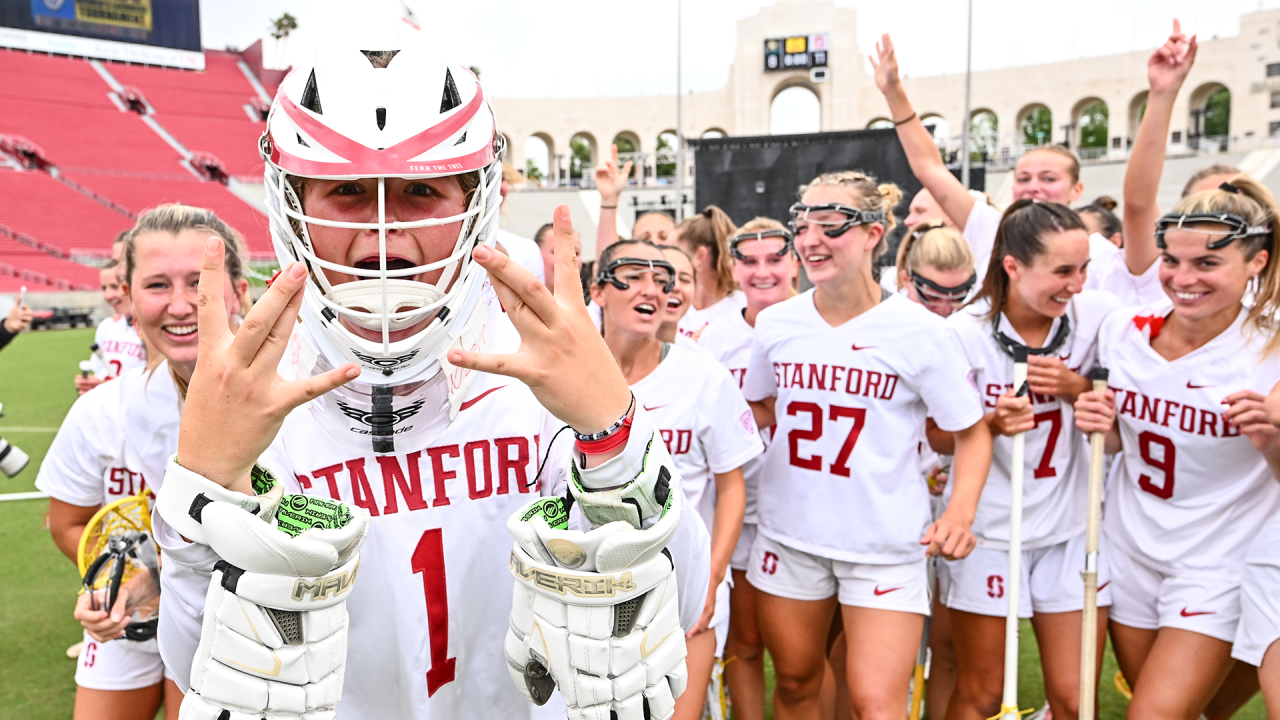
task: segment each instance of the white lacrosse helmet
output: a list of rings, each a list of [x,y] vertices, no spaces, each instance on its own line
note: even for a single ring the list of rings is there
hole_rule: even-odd
[[[404,33],[377,43],[344,41],[322,44],[312,65],[299,66],[284,79],[275,98],[260,144],[273,242],[280,264],[301,261],[310,269],[301,317],[320,351],[333,366],[353,361],[362,367],[361,381],[374,385],[399,385],[431,378],[440,371],[443,353],[459,338],[476,308],[487,273],[470,258],[477,245],[494,243],[500,197],[502,142],[493,113],[474,74],[463,66],[443,63],[418,33]],[[386,178],[442,177],[479,172],[479,184],[464,212],[455,216],[403,222],[386,222]],[[339,222],[308,216],[288,177],[324,179],[378,178],[378,221],[370,223]],[[460,223],[461,230],[449,256],[421,266],[397,270],[387,269],[386,231]],[[379,231],[379,269],[364,269],[322,260],[314,251],[307,224]],[[430,319],[430,324],[412,336],[392,342],[391,333]],[[342,322],[381,332],[381,341],[368,340],[346,328]],[[322,268],[360,278],[340,285],[331,284]],[[417,282],[412,277],[435,270],[443,271],[436,283]]]

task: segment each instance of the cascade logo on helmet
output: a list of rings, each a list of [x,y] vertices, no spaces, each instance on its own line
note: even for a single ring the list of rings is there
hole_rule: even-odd
[[[377,357],[365,354],[352,348],[352,354],[359,360],[364,363],[376,366],[383,369],[393,369],[409,362],[420,352],[416,350],[405,355],[394,357]]]
[[[336,403],[343,413],[347,416],[370,427],[379,426],[396,425],[416,415],[425,404],[425,400],[419,400],[405,407],[387,412],[367,411],[353,407],[341,401]]]

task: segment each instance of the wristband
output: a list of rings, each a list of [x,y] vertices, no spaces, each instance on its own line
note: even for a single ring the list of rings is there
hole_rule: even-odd
[[[625,444],[629,436],[633,420],[632,412],[635,406],[634,394],[632,394],[630,402],[626,411],[615,423],[605,430],[597,433],[589,434],[583,434],[573,430],[577,442],[575,446],[578,451],[585,455],[595,455],[607,453]]]
[[[580,442],[591,443],[605,438],[621,429],[624,425],[629,427],[631,423],[631,413],[635,406],[635,400],[633,392],[628,407],[621,417],[610,427],[603,431],[591,434],[587,434],[579,433],[576,429],[572,429],[576,439]]]
[[[618,205],[602,205],[601,204],[600,209],[617,209]]]
[[[917,115],[914,111],[911,115],[901,120],[893,120],[893,124],[896,126],[900,126],[916,118]]]

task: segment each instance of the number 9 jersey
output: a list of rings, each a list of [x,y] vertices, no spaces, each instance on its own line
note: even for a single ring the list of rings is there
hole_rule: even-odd
[[[776,425],[759,484],[759,534],[794,549],[833,560],[881,565],[900,564],[922,559],[926,550],[918,541],[931,519],[929,493],[919,469],[917,447],[927,414],[946,432],[968,429],[983,418],[983,410],[962,352],[941,318],[896,293],[842,326],[832,327],[816,310],[813,290],[761,311],[756,322],[756,336],[743,390],[748,401],[776,397]]]
[[[1233,325],[1201,347],[1171,362],[1151,348],[1150,338],[1158,334],[1169,308],[1166,304],[1116,311],[1105,320],[1099,335],[1099,364],[1109,368],[1123,448],[1122,465],[1108,501],[1103,525],[1108,541],[1160,571],[1196,570],[1239,575],[1250,543],[1268,519],[1280,508],[1280,486],[1249,438],[1223,420],[1224,398],[1246,389],[1267,395],[1280,379],[1280,356],[1262,357],[1263,336],[1247,336],[1243,324],[1248,308],[1242,309]]]

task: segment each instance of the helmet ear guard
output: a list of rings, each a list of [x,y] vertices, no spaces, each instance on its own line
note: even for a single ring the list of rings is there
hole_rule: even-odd
[[[778,257],[783,257],[789,252],[793,250],[793,240],[794,236],[792,232],[784,229],[767,229],[762,231],[750,232],[740,232],[731,239],[729,248],[731,257],[740,260],[747,260],[746,256],[739,250],[739,245],[746,242],[757,241],[762,241],[766,238],[782,238],[783,246],[774,254]]]
[[[1165,233],[1170,230],[1192,232],[1208,236],[1206,248],[1212,250],[1222,249],[1236,240],[1272,233],[1270,224],[1253,226],[1242,216],[1232,213],[1203,212],[1183,214],[1171,213],[1163,216],[1157,220],[1155,232],[1156,244],[1159,249],[1166,249]],[[1208,223],[1228,226],[1225,231],[1213,231],[1186,227],[1186,225]]]
[[[796,232],[799,222],[808,222],[817,225],[834,226],[830,229],[824,230],[826,237],[835,238],[839,237],[856,225],[865,224],[886,223],[886,213],[882,211],[866,211],[846,205],[837,203],[818,205],[808,205],[798,202],[791,206],[790,211],[792,218],[790,223],[792,230]],[[824,222],[809,219],[809,213],[832,212],[845,215],[847,219],[844,223]]]
[[[650,271],[664,271],[668,274],[663,288],[663,293],[670,293],[674,290],[676,273],[673,265],[665,260],[657,260],[628,257],[621,257],[613,260],[607,265],[599,270],[596,277],[596,285],[602,285],[608,283],[620,290],[627,290],[631,285],[617,276],[617,269],[626,266],[635,266],[646,267]]]

